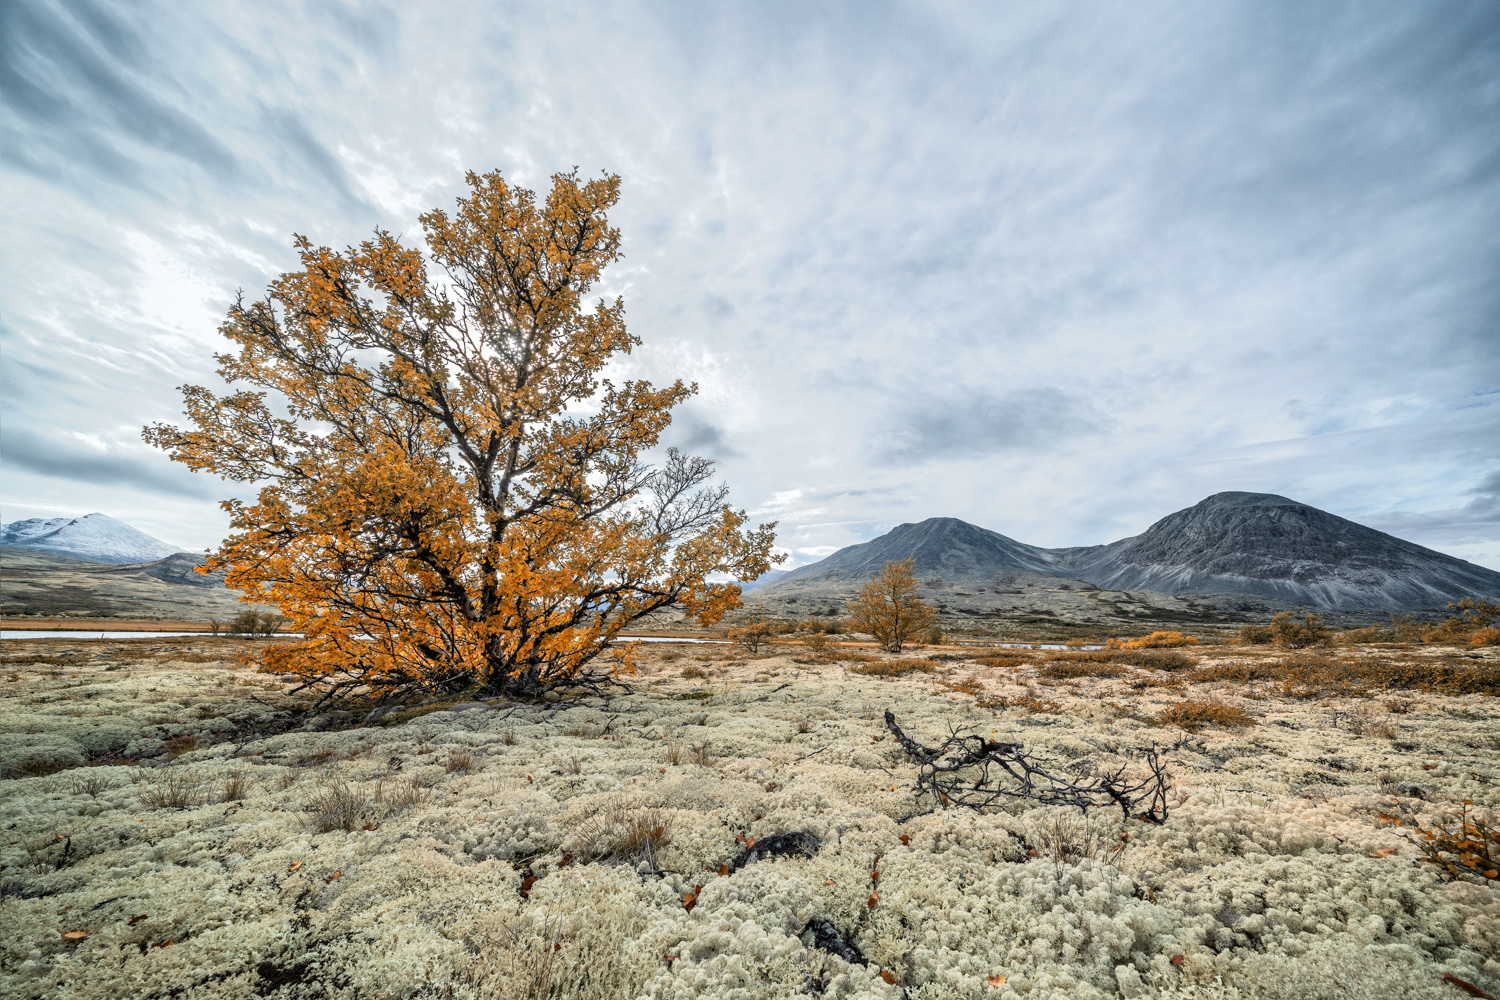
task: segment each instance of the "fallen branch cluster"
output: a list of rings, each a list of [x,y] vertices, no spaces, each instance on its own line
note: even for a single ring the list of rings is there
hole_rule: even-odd
[[[1118,805],[1127,819],[1131,817],[1159,824],[1167,819],[1167,768],[1154,747],[1143,756],[1149,775],[1134,783],[1125,777],[1126,765],[1106,774],[1079,782],[1051,773],[1042,761],[1025,751],[1023,744],[988,740],[971,732],[955,731],[936,748],[928,748],[909,737],[898,725],[893,712],[885,711],[885,724],[905,752],[919,763],[916,785],[921,793],[930,794],[941,806],[960,805],[980,809],[996,807],[1008,799],[1025,799],[1044,805],[1071,805],[1083,810]]]

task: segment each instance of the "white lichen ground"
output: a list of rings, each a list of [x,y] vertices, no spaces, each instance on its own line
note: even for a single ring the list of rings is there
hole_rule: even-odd
[[[1182,692],[1128,687],[1133,677],[1037,685],[1032,665],[1002,670],[943,662],[937,672],[886,680],[846,672],[847,663],[795,663],[791,649],[752,659],[725,647],[650,648],[631,695],[575,707],[446,710],[344,730],[295,732],[244,744],[228,737],[274,719],[292,703],[273,682],[236,663],[232,641],[107,643],[5,642],[0,768],[45,758],[66,766],[113,751],[150,759],[169,737],[198,734],[201,748],[148,763],[90,766],[0,781],[0,995],[7,997],[774,997],[812,995],[835,997],[1456,997],[1443,972],[1500,991],[1500,893],[1494,885],[1439,881],[1401,832],[1438,821],[1467,799],[1483,810],[1499,805],[1496,708],[1490,698],[1408,694],[1404,714],[1388,714],[1382,699],[1332,703],[1284,701],[1218,683],[1210,693],[1252,712],[1256,727],[1206,731],[1170,755],[1175,790],[1165,826],[1132,821],[1121,852],[1119,816],[1023,807],[990,816],[955,810],[913,816],[912,767],[886,737],[880,714],[890,706],[914,736],[936,740],[950,723],[978,725],[1082,768],[1182,736],[1143,719]],[[629,863],[560,864],[601,810],[665,818],[671,834],[656,863],[681,874],[641,875]],[[720,876],[748,838],[794,831],[813,832],[824,844],[813,859],[772,859]],[[943,685],[975,675],[992,695],[1033,691],[1063,704],[1061,715],[983,710]],[[315,833],[315,801],[335,791],[361,799],[355,830]],[[870,960],[864,968],[812,949],[808,921],[826,918]],[[1092,857],[1055,859],[1057,844]],[[524,862],[537,880],[520,896]],[[704,669],[707,679],[683,679],[684,666]],[[878,855],[878,905],[868,905]],[[681,898],[703,885],[690,912]],[[448,769],[467,752],[472,769]],[[1252,655],[1226,648],[1206,658]]]

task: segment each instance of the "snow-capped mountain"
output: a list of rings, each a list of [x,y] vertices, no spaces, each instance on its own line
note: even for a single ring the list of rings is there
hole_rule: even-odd
[[[0,526],[0,548],[20,548],[63,555],[99,563],[122,564],[152,562],[183,551],[101,512],[75,518],[35,518],[13,522]]]

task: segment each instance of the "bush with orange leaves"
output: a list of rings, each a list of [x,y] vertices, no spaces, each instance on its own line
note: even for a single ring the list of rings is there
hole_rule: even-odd
[[[1423,629],[1422,635],[1423,641],[1461,644],[1467,644],[1473,647],[1500,645],[1500,604],[1487,600],[1467,597],[1458,602],[1450,602],[1449,607],[1458,613],[1441,622]]]
[[[1156,631],[1148,635],[1129,639],[1109,639],[1106,644],[1107,649],[1125,649],[1129,650],[1155,648],[1170,648],[1199,644],[1198,639],[1176,631]]]
[[[1483,819],[1470,814],[1471,800],[1465,800],[1456,827],[1445,823],[1430,830],[1418,826],[1415,830],[1416,838],[1407,837],[1424,856],[1419,860],[1435,867],[1451,880],[1470,875],[1491,882],[1500,881],[1500,832]]]
[[[606,365],[641,342],[625,328],[623,302],[585,302],[605,267],[620,256],[621,236],[606,217],[619,198],[618,176],[582,182],[575,172],[555,175],[545,203],[495,173],[466,176],[470,191],[452,217],[438,209],[420,216],[428,250],[407,247],[386,231],[343,253],[296,237],[302,268],[276,278],[263,301],[235,301],[220,331],[238,350],[216,357],[229,394],[184,386],[188,430],[156,423],[143,437],[192,469],[260,488],[254,501],[225,500],[233,532],[208,560],[247,601],[278,605],[304,639],[267,648],[262,666],[333,694],[359,688],[384,696],[469,688],[520,696],[579,681],[625,627],[670,606],[708,625],[739,604],[740,588],[709,577],[754,580],[770,567],[774,524],[747,531],[745,512],[731,509],[708,461],[671,450],[655,470],[641,462],[696,386],[601,379]]]
[[[1241,708],[1214,701],[1196,701],[1188,700],[1169,706],[1157,714],[1157,721],[1164,725],[1174,725],[1193,733],[1208,725],[1232,727],[1245,727],[1254,725],[1256,721]]]

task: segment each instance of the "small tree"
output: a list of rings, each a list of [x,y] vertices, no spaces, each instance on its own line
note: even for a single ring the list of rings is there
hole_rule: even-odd
[[[856,599],[848,603],[849,623],[852,630],[869,634],[888,652],[899,653],[905,645],[920,641],[937,617],[936,611],[917,597],[918,584],[913,573],[913,558],[901,562],[889,561],[861,592]]]
[[[1303,619],[1299,622],[1292,612],[1283,612],[1273,617],[1269,627],[1272,634],[1272,641],[1280,647],[1298,649],[1326,643],[1330,640],[1330,632],[1324,625],[1318,615],[1310,612],[1304,614]]]
[[[738,627],[729,629],[727,634],[729,639],[752,653],[758,652],[761,645],[772,642],[776,636],[782,633],[782,627],[776,622],[762,618]]]
[[[544,204],[495,173],[466,177],[471,190],[453,217],[436,210],[420,216],[429,252],[405,246],[386,231],[342,253],[297,237],[302,267],[275,280],[263,302],[235,301],[221,330],[239,352],[217,356],[220,376],[240,389],[220,397],[201,387],[183,387],[191,429],[155,424],[143,436],[189,467],[260,488],[255,502],[225,501],[234,532],[208,560],[250,602],[278,604],[304,638],[265,649],[263,666],[336,691],[367,685],[377,696],[472,686],[523,696],[575,680],[632,622],[673,605],[707,625],[739,605],[739,586],[708,581],[712,573],[752,581],[769,569],[774,524],[745,531],[746,514],[726,506],[727,487],[712,484],[712,462],[670,450],[659,469],[641,462],[695,386],[601,379],[605,365],[640,342],[625,327],[623,302],[585,302],[605,266],[619,257],[620,235],[606,219],[619,194],[617,176],[581,183],[576,172],[556,175]]]

